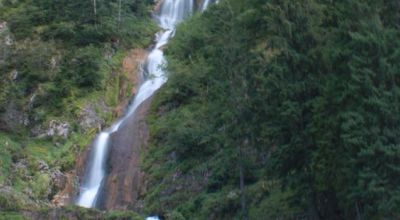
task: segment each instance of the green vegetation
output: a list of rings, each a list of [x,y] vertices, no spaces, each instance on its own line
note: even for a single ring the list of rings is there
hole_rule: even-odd
[[[99,210],[93,209],[88,209],[80,207],[74,206],[66,206],[62,208],[42,209],[36,212],[25,211],[24,216],[23,215],[11,212],[3,213],[0,212],[0,220],[7,219],[32,219],[31,216],[34,216],[33,219],[46,219],[50,220],[55,219],[60,219],[65,220],[70,219],[105,220],[136,220],[143,219],[143,217],[133,212],[127,211],[110,211],[106,213]]]
[[[129,48],[145,48],[150,44],[157,27],[150,18],[150,0],[140,1],[120,1],[116,0],[106,1],[95,1],[63,0],[59,1],[49,0],[0,0],[0,160],[0,210],[8,213],[0,213],[0,219],[18,219],[12,212],[20,210],[34,210],[48,206],[54,195],[61,190],[54,175],[65,174],[74,169],[76,158],[91,142],[100,127],[109,125],[115,118],[112,108],[116,107],[122,100],[128,98],[120,96],[121,82],[128,77],[121,71],[122,61]],[[108,218],[134,219],[132,213],[114,213]],[[63,123],[68,129],[67,133],[59,135],[56,127]],[[94,122],[82,126],[83,120],[88,118]]]
[[[354,0],[338,1],[316,0],[221,0],[219,4],[179,25],[176,36],[165,50],[168,60],[169,82],[156,94],[148,120],[150,127],[150,145],[142,158],[148,184],[144,202],[144,212],[156,214],[171,220],[194,219],[400,219],[400,75],[400,4],[398,0]],[[70,206],[59,209],[48,209],[50,201],[59,189],[53,175],[72,171],[78,153],[87,147],[100,127],[110,123],[115,116],[110,109],[121,101],[121,85],[128,76],[119,69],[127,48],[148,46],[157,28],[148,15],[151,0],[134,1],[24,0],[0,0],[0,219],[24,219],[31,212],[44,220],[58,215],[61,219],[143,219],[134,212],[107,212]],[[68,136],[46,134],[51,124],[68,122]],[[81,125],[81,113],[95,114],[96,125],[88,128]]]
[[[127,211],[111,211],[107,213],[105,219],[110,220],[142,220],[143,218],[143,217],[133,212]]]
[[[22,214],[9,212],[4,213],[0,212],[0,220],[11,220],[9,219],[16,220],[27,220],[27,218],[25,218]]]
[[[198,14],[178,28],[176,36],[167,48],[170,79],[154,98],[152,114],[149,119],[151,140],[150,150],[143,157],[143,165],[149,176],[149,190],[146,195],[145,206],[149,213],[156,213],[173,219],[400,219],[400,189],[399,184],[400,138],[399,79],[400,63],[400,4],[393,0],[364,1],[356,0],[340,1],[306,0],[295,1],[285,0],[225,0],[202,15]]]
[[[80,136],[76,134],[70,137],[68,141],[58,142],[57,146],[49,140],[22,138],[18,136],[13,137],[8,134],[0,133],[0,144],[1,148],[0,153],[0,187],[0,210],[5,210],[14,211],[22,208],[27,209],[35,208],[44,204],[50,200],[59,189],[54,182],[51,176],[55,171],[67,172],[74,168],[76,155],[89,144],[93,137],[92,135]],[[36,204],[36,201],[42,201],[45,203]],[[8,186],[2,192],[4,186]]]
[[[26,0],[22,1],[5,1],[0,9],[1,13],[0,19],[7,22],[9,35],[15,40],[14,44],[4,48],[2,56],[3,62],[0,62],[0,80],[6,85],[10,85],[0,89],[0,103],[2,111],[12,101],[16,101],[17,108],[24,108],[28,101],[26,97],[36,93],[36,97],[33,108],[30,112],[30,118],[40,121],[50,113],[65,116],[65,112],[61,110],[67,106],[69,101],[85,96],[94,91],[104,90],[110,77],[110,69],[114,68],[110,62],[113,55],[122,49],[136,47],[144,47],[150,43],[156,28],[147,14],[149,1],[130,2],[124,1],[100,1],[94,6],[91,1],[80,2],[76,1],[55,1],[43,0],[37,1]],[[17,73],[14,78],[13,73]]]

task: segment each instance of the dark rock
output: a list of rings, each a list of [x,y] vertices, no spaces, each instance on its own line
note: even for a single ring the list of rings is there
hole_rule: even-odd
[[[145,121],[145,117],[150,105],[151,99],[148,99],[138,107],[135,113],[122,124],[119,130],[111,136],[112,142],[110,149],[109,158],[108,162],[109,166],[108,173],[103,190],[100,195],[99,207],[105,209],[119,209],[124,210],[129,208],[137,210],[142,206],[140,200],[145,191],[144,174],[140,168],[140,152],[147,146],[148,138],[148,129]]]

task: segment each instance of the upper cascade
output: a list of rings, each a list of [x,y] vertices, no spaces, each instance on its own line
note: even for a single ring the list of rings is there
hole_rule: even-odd
[[[204,1],[201,7],[201,11],[205,11],[208,7],[211,1],[212,0],[204,0]]]
[[[165,0],[162,5],[159,16],[159,22],[161,27],[165,29],[174,29],[176,25],[177,24],[182,21],[193,13],[194,5],[194,4],[193,0]]]

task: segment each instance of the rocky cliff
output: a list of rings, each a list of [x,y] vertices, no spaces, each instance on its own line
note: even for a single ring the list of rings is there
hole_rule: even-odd
[[[137,210],[141,209],[141,196],[145,193],[144,174],[140,167],[140,159],[141,151],[147,146],[148,138],[148,132],[147,125],[145,121],[147,111],[148,111],[151,100],[151,98],[143,103],[131,117],[120,127],[119,131],[112,135],[112,142],[110,149],[108,164],[108,175],[105,181],[103,190],[100,196],[100,200],[99,207],[103,209],[124,209]]]

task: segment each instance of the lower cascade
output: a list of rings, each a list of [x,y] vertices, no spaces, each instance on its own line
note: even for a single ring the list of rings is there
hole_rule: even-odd
[[[162,4],[160,11],[155,17],[159,25],[163,30],[156,35],[156,42],[155,46],[149,54],[145,62],[145,67],[142,72],[145,78],[132,102],[127,108],[125,115],[114,123],[111,127],[98,134],[93,144],[90,156],[87,163],[86,173],[84,177],[76,203],[77,205],[89,208],[96,207],[98,198],[103,186],[105,178],[107,174],[106,169],[106,163],[109,150],[111,134],[118,131],[123,123],[130,117],[135,117],[135,111],[141,104],[149,98],[168,80],[165,72],[161,67],[167,64],[161,48],[168,43],[169,39],[175,34],[175,26],[193,13],[194,5],[194,0],[165,0]],[[206,0],[201,7],[201,12],[207,7],[210,1]],[[147,219],[151,220],[158,219],[157,217],[148,217]]]
[[[95,202],[96,196],[99,190],[101,185],[101,181],[102,181],[105,175],[105,170],[104,168],[107,148],[109,140],[110,132],[101,132],[97,137],[94,143],[95,148],[94,149],[92,157],[93,157],[93,160],[89,169],[90,169],[89,175],[86,180],[85,184],[81,187],[81,194],[77,202],[78,205],[85,207],[93,207]]]

